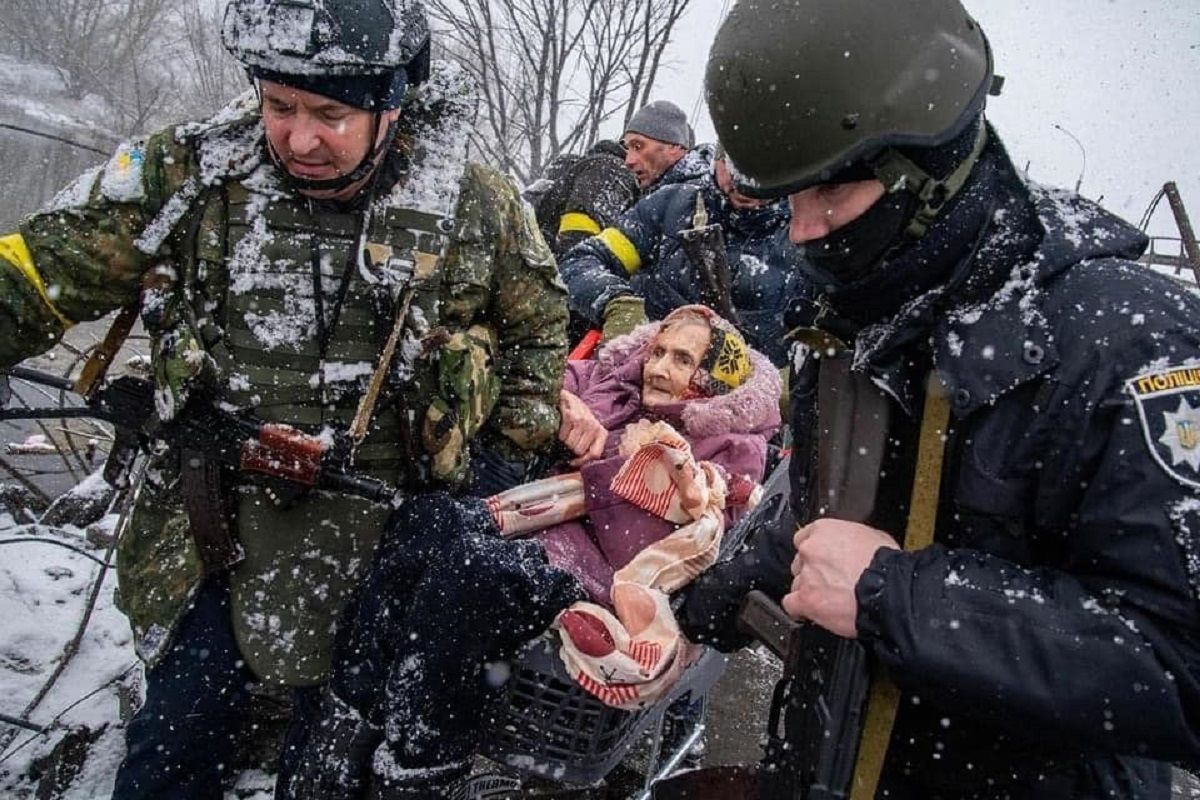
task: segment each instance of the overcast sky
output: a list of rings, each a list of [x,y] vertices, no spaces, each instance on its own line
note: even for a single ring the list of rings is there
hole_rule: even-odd
[[[1160,186],[1167,180],[1177,181],[1195,227],[1200,228],[1200,0],[964,0],[968,8],[982,24],[992,44],[998,72],[1007,78],[1003,95],[990,101],[988,115],[1005,139],[1014,161],[1039,182],[1073,187],[1083,169],[1082,194],[1101,199],[1105,206],[1136,224]],[[691,114],[699,99],[707,50],[719,23],[724,0],[694,0],[669,52],[671,63],[659,81],[657,97],[673,100]],[[1175,233],[1173,221],[1164,201],[1154,220],[1153,231]],[[696,127],[701,140],[712,140],[714,133],[705,107],[698,108]],[[1082,149],[1054,125],[1060,126],[1081,141]]]

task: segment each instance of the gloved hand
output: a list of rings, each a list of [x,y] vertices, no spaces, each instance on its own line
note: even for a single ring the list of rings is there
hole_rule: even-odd
[[[607,342],[618,336],[629,333],[638,326],[648,322],[645,310],[645,304],[642,298],[632,295],[621,295],[609,301],[605,307],[603,315],[602,341]]]
[[[725,653],[750,645],[754,639],[737,628],[737,616],[746,595],[757,588],[778,601],[790,588],[792,579],[791,564],[795,551],[789,531],[763,529],[753,535],[745,547],[728,560],[715,565],[703,573],[682,591],[683,604],[677,616],[681,629],[690,641],[713,646]]]

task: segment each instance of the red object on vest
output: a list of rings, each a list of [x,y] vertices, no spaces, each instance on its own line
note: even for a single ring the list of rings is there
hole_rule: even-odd
[[[249,439],[244,443],[241,455],[241,468],[245,471],[256,472],[293,481],[308,486],[314,486],[317,481],[325,448],[321,440],[289,426],[281,424],[264,424],[257,439]]]

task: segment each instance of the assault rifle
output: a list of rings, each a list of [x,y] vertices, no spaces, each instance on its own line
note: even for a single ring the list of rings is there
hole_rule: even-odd
[[[83,405],[37,408],[0,408],[0,420],[90,417],[108,422],[116,428],[115,442],[105,467],[105,479],[116,486],[124,469],[139,452],[157,440],[198,454],[223,467],[300,490],[314,488],[355,495],[376,502],[390,502],[396,490],[386,482],[345,468],[349,447],[343,436],[313,436],[288,425],[262,422],[247,415],[223,411],[203,398],[195,398],[169,422],[158,423],[154,405],[154,386],[149,380],[128,375],[106,382],[83,400]],[[3,372],[4,376],[22,379],[68,392],[74,391],[74,381],[31,369],[15,367]]]
[[[768,742],[759,777],[759,797],[763,800],[831,800],[851,797],[862,739],[870,677],[865,649],[856,641],[843,639],[815,625],[795,623],[764,595],[755,592],[747,599],[739,622],[783,658],[784,670],[773,699],[769,721]],[[815,489],[809,499],[808,520],[824,516],[866,524],[874,514],[883,456],[887,446],[889,402],[864,374],[850,370],[851,354],[825,345],[818,378]]]
[[[687,258],[698,271],[700,278],[699,290],[701,302],[716,311],[723,317],[736,325],[740,322],[732,304],[731,289],[731,273],[723,231],[719,224],[709,224],[707,212],[704,206],[702,193],[698,192],[692,221],[694,227],[680,231],[681,248]]]

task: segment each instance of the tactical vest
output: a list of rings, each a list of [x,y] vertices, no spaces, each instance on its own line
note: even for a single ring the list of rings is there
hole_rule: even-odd
[[[437,322],[437,257],[447,243],[436,215],[390,207],[373,213],[367,231],[361,230],[365,213],[339,213],[313,209],[303,198],[261,195],[236,182],[226,189],[224,241],[219,243],[227,268],[214,264],[197,272],[210,279],[201,294],[224,296],[217,306],[219,338],[205,345],[219,367],[221,401],[260,419],[293,425],[314,433],[330,427],[347,429],[392,328],[405,276],[414,274],[424,282],[409,311],[413,326],[426,330]],[[294,504],[277,504],[260,487],[236,485],[236,529],[246,557],[230,573],[235,634],[250,667],[262,678],[295,686],[319,681],[327,671],[333,624],[358,576],[368,562],[389,510],[356,498],[313,492]],[[376,410],[367,436],[356,451],[353,467],[404,487],[419,483],[421,468],[399,384],[412,377],[400,365]],[[410,351],[416,337],[410,333],[406,346]]]
[[[388,272],[420,271],[421,286],[409,312],[409,330],[437,326],[435,261],[446,243],[436,216],[416,211],[393,209],[373,216],[360,261],[361,214],[311,212],[295,199],[270,201],[261,209],[261,197],[249,194],[241,184],[229,189],[226,248],[230,254],[227,286],[217,288],[224,293],[220,338],[208,347],[225,379],[221,399],[240,409],[252,409],[258,418],[319,432],[325,425],[347,429],[395,320],[397,295],[404,286],[388,283]],[[404,484],[415,478],[411,458],[396,448],[405,438],[406,421],[385,394],[366,438],[356,451],[355,468]],[[397,389],[405,376],[394,373]],[[319,264],[320,278],[314,277],[314,263]],[[317,323],[316,309],[321,308],[323,321]]]

